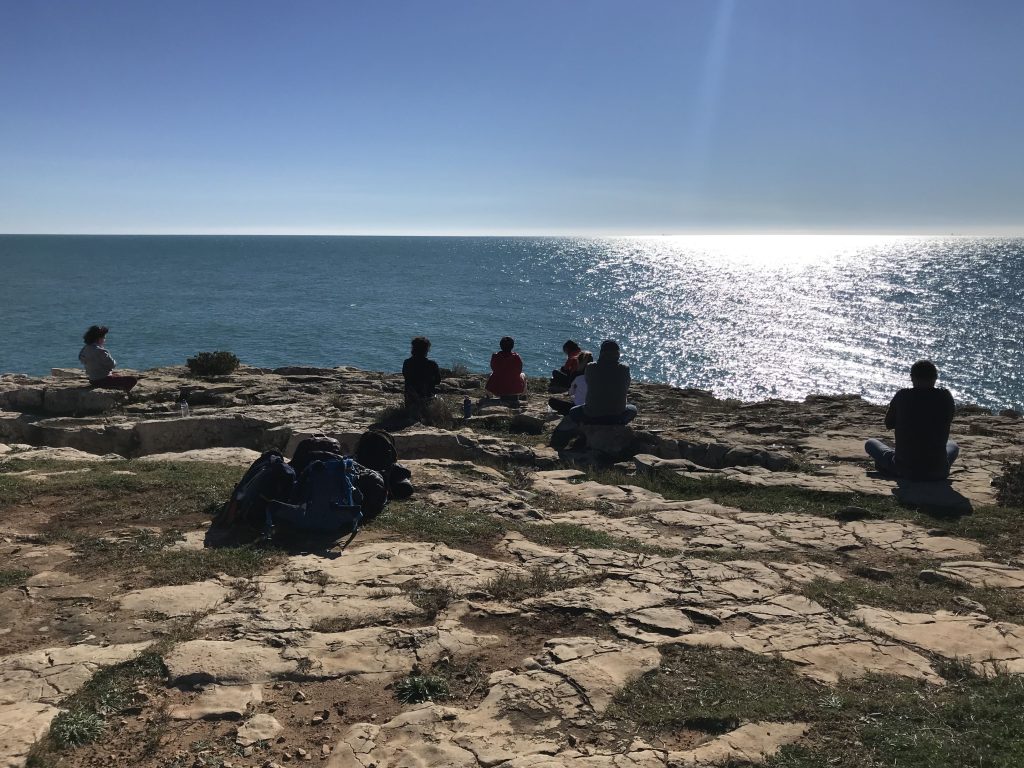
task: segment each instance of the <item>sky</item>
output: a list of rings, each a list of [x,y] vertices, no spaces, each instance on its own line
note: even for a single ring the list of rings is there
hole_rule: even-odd
[[[0,233],[557,234],[603,235],[744,232],[820,232],[1024,234],[1024,1],[1007,0],[301,0],[294,2],[207,0],[0,0]]]

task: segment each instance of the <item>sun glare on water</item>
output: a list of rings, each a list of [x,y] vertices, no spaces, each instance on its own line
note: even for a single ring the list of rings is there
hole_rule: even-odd
[[[798,267],[828,261],[852,258],[865,251],[888,247],[914,238],[906,236],[827,234],[711,234],[705,235],[681,235],[652,238],[663,241],[669,249],[677,252],[684,251],[710,261],[750,267],[777,268]]]

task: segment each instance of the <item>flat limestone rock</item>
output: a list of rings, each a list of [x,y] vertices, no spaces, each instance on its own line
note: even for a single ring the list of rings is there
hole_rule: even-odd
[[[772,551],[803,547],[832,552],[841,552],[872,546],[900,553],[929,557],[968,557],[981,553],[981,546],[972,540],[948,536],[933,536],[925,529],[911,522],[888,520],[863,520],[846,523],[818,516],[794,513],[774,514],[746,511],[717,504],[708,498],[689,501],[640,501],[632,506],[633,511],[643,513],[662,525],[678,530],[689,538],[691,546],[713,547],[757,551]]]
[[[760,624],[747,630],[694,633],[680,637],[678,641],[690,645],[740,649],[764,655],[777,655],[794,662],[798,671],[818,681],[833,685],[843,678],[859,678],[873,673],[898,675],[936,682],[942,682],[926,658],[903,645],[878,639],[838,618],[825,615],[815,615],[798,622],[785,621]]]
[[[48,704],[35,702],[0,704],[0,768],[22,768],[33,744],[45,734],[52,721],[60,711],[57,707]]]
[[[978,615],[959,615],[944,611],[927,614],[896,611],[861,606],[853,615],[871,629],[908,645],[928,651],[949,659],[964,659],[972,662],[976,669],[987,674],[1002,672],[1013,674],[1024,674],[1024,627],[1010,623],[993,621],[987,617]]]
[[[188,705],[172,707],[169,711],[169,716],[174,719],[185,720],[216,719],[241,719],[252,707],[262,702],[262,686],[258,684],[231,686],[213,685],[204,690]]]
[[[280,649],[249,640],[193,640],[176,645],[164,658],[172,683],[176,684],[189,681],[234,684],[250,684],[269,681],[297,673],[299,665],[298,658],[288,659],[284,658]]]
[[[440,544],[378,541],[361,544],[357,542],[340,557],[332,560],[314,556],[292,556],[286,566],[273,569],[252,580],[258,588],[220,605],[200,623],[203,628],[233,627],[248,633],[278,633],[291,630],[309,630],[326,621],[353,626],[381,623],[412,617],[423,612],[410,601],[411,590],[444,589],[459,597],[481,590],[486,583],[504,573],[526,576],[527,570],[511,563],[498,562]]]
[[[631,504],[643,500],[662,500],[661,495],[641,487],[632,485],[612,486],[590,481],[573,482],[578,478],[583,477],[583,473],[577,470],[551,470],[534,473],[533,486],[535,491],[557,493],[579,500],[583,506],[593,505],[597,500],[621,504]]]
[[[231,466],[248,467],[262,454],[258,451],[241,447],[213,447],[215,448],[196,449],[179,452],[156,453],[140,457],[139,461],[150,462],[197,462],[221,464]]]
[[[990,562],[980,561],[964,561],[962,562],[946,562],[936,569],[939,573],[959,579],[975,587],[983,587],[1013,589],[1024,589],[1024,569],[1013,566]]]
[[[283,726],[272,715],[261,713],[254,716],[238,728],[236,743],[243,747],[252,745],[262,741],[271,741],[283,730]]]
[[[477,768],[481,765],[570,766],[584,756],[571,747],[562,723],[592,723],[604,712],[616,692],[629,681],[658,666],[660,654],[652,648],[641,648],[632,644],[589,638],[562,638],[549,640],[539,658],[523,662],[527,670],[518,674],[505,669],[491,674],[489,693],[475,709],[467,710],[428,703],[404,712],[385,724],[359,723],[350,727],[333,750],[327,767],[412,765]],[[665,762],[650,762],[644,758],[637,762],[608,762],[607,766],[663,766]],[[578,765],[601,765],[582,760]]]
[[[668,764],[672,766],[700,768],[741,764],[759,765],[776,753],[783,746],[796,742],[809,730],[809,726],[802,723],[782,723],[757,722],[744,725],[731,732],[722,735],[692,750],[681,752],[669,752]]]
[[[56,461],[73,462],[124,461],[124,457],[114,453],[109,453],[101,455],[84,451],[69,447],[42,447],[8,452],[4,453],[1,461],[15,459],[27,461]]]
[[[129,592],[117,598],[121,609],[136,612],[155,612],[170,617],[186,616],[211,610],[224,601],[231,593],[231,589],[218,581],[206,581],[191,584],[157,587]]]
[[[0,657],[0,705],[33,702],[55,705],[85,684],[100,667],[112,665],[132,658],[146,649],[150,643],[136,643],[105,646],[79,645],[68,647],[44,649]]]

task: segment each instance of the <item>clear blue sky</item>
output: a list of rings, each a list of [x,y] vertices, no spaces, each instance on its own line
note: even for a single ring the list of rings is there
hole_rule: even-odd
[[[889,232],[1024,233],[1024,3],[1019,0],[423,0],[298,1],[0,0],[0,232],[560,233],[601,234],[802,230]]]

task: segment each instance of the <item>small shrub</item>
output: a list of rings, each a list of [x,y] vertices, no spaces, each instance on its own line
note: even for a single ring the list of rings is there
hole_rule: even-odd
[[[186,361],[191,374],[195,376],[216,376],[230,374],[238,368],[240,361],[233,353],[225,351],[218,351],[214,352],[201,352]]]
[[[9,587],[22,585],[31,574],[29,571],[18,569],[12,569],[8,570],[0,569],[0,590]]]
[[[993,480],[993,485],[997,491],[997,500],[1000,505],[1006,507],[1024,507],[1024,457],[1019,457],[1013,460],[1008,460],[1003,463],[1001,475]]]
[[[471,375],[469,368],[463,362],[454,362],[450,368],[445,368],[441,367],[440,371],[443,378],[460,378],[467,377]]]
[[[99,714],[81,709],[62,712],[53,720],[50,731],[51,736],[58,746],[63,748],[79,746],[96,741],[104,730],[104,720]]]
[[[450,694],[448,683],[444,678],[433,675],[426,676],[413,674],[395,683],[395,697],[405,703],[411,704],[446,699]]]
[[[408,593],[410,601],[424,612],[429,620],[432,620],[456,598],[456,594],[448,585],[429,589],[415,589]]]
[[[377,413],[371,424],[371,428],[389,431],[399,431],[415,423],[416,417],[404,403],[387,405]]]
[[[589,579],[574,579],[543,566],[537,566],[524,576],[508,571],[504,571],[487,582],[482,587],[496,600],[510,602],[539,596],[552,592],[569,588],[589,581]]]
[[[450,404],[444,398],[436,397],[428,401],[424,407],[421,416],[421,420],[424,425],[450,430],[454,428],[456,424]]]

